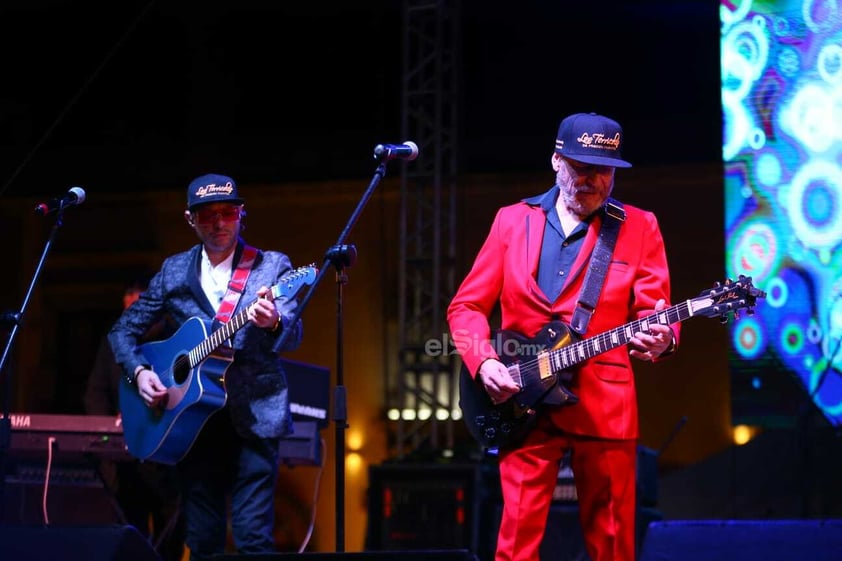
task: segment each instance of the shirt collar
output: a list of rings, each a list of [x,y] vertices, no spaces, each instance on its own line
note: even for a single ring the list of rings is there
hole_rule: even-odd
[[[539,206],[545,213],[554,207],[560,192],[558,185],[553,185],[549,190],[542,194],[527,198],[521,200],[523,202],[531,206]]]

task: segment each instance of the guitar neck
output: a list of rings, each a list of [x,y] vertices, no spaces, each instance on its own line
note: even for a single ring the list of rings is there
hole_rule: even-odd
[[[227,340],[233,337],[235,333],[249,322],[248,315],[248,311],[251,307],[251,305],[233,316],[199,344],[189,353],[191,367],[195,367],[203,361]]]
[[[235,333],[249,322],[248,311],[258,302],[256,300],[224,323],[203,341],[190,351],[189,358],[191,368],[197,366],[226,341],[233,337]],[[284,296],[293,299],[301,288],[313,282],[319,270],[312,264],[297,269],[284,275],[279,283],[269,288],[264,297],[274,301]]]
[[[636,332],[646,332],[651,324],[669,325],[683,321],[692,316],[691,301],[686,301],[663,310],[658,311],[651,315],[628,323],[600,334],[549,352],[551,363],[556,371],[564,370],[610,350],[628,344]]]
[[[249,310],[255,305],[255,301],[230,318],[190,352],[190,359],[191,367],[195,367],[203,361],[226,341],[233,337],[235,333],[249,322],[248,315]],[[312,266],[300,268],[284,277],[289,284],[280,283],[271,287],[266,297],[274,300],[287,293],[294,294],[293,290],[297,290],[296,285],[291,283],[297,281],[303,284],[302,277],[308,270],[312,270]]]

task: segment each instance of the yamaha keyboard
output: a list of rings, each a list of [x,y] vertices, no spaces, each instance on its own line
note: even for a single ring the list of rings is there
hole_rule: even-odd
[[[49,468],[51,484],[82,486],[101,486],[102,482],[95,469],[97,459],[124,461],[131,459],[124,443],[120,420],[115,416],[20,413],[10,413],[9,418],[11,429],[7,481],[22,484],[44,483]]]
[[[54,459],[83,459],[89,457],[103,458],[118,461],[131,459],[123,440],[122,427],[119,418],[114,416],[41,414],[29,413],[11,413],[9,417],[11,426],[10,455],[14,457],[24,457],[28,458],[46,456],[51,452]]]
[[[106,459],[114,461],[127,461],[132,459],[125,445],[121,420],[115,416],[26,413],[10,413],[11,434],[9,456],[14,459],[33,460],[43,465],[50,452],[54,464],[84,464],[94,459]],[[282,359],[289,383],[289,394],[294,432],[281,439],[280,452],[283,463],[290,465],[321,465],[322,453],[320,430],[326,426],[328,421],[329,387],[329,369],[287,359]]]

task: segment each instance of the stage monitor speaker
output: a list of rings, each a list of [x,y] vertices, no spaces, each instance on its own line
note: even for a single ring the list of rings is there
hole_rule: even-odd
[[[214,561],[477,561],[477,557],[468,550],[460,549],[447,550],[443,549],[421,550],[379,551],[337,553],[281,553],[277,554],[219,555],[214,557]]]
[[[708,561],[712,559],[719,561],[742,561],[753,559],[768,561],[791,561],[803,559],[813,561],[836,561],[842,558],[842,520],[701,520],[697,521],[674,521],[654,522],[649,526],[639,561]]]
[[[150,543],[133,526],[36,526],[0,525],[0,558],[12,561],[43,561],[50,560],[73,561],[160,561],[160,558]]]

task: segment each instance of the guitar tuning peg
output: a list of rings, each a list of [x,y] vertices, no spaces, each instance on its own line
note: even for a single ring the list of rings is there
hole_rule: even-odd
[[[728,315],[726,314],[722,314],[719,319],[720,323],[720,324],[724,325],[728,323]]]

